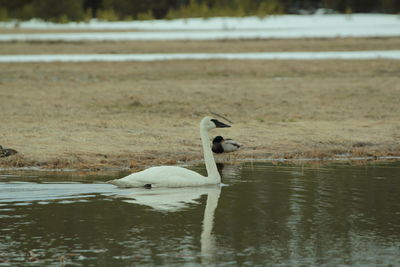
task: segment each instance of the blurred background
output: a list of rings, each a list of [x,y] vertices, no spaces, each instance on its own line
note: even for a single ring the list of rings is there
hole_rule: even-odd
[[[12,19],[27,20],[34,18],[40,18],[49,21],[64,23],[71,21],[86,21],[94,18],[111,21],[122,20],[170,19],[177,18],[196,17],[235,16],[244,16],[255,15],[261,17],[272,14],[312,14],[316,12],[323,13],[386,13],[397,14],[400,10],[400,1],[394,0],[301,0],[150,0],[146,1],[140,0],[71,0],[67,1],[49,0],[0,0],[0,21]]]
[[[201,158],[197,129],[198,121],[211,110],[235,120],[235,127],[219,134],[258,149],[243,150],[235,157],[250,158],[310,158],[340,155],[369,156],[400,155],[399,137],[400,117],[398,106],[400,99],[399,63],[400,55],[400,0],[115,0],[0,0],[0,101],[8,105],[0,105],[0,145],[19,151],[17,155],[1,162],[5,166],[39,166],[85,168],[90,165],[99,168],[114,166],[142,166],[166,161],[183,162]]]

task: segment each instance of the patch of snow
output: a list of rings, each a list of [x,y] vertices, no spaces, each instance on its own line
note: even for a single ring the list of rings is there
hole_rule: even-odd
[[[68,29],[91,30],[139,30],[145,32],[137,32],[69,33],[45,34],[0,34],[0,41],[21,41],[48,40],[55,41],[60,40],[71,41],[94,40],[196,40],[254,38],[325,38],[348,37],[377,37],[400,36],[400,16],[383,14],[354,14],[350,15],[338,14],[320,15],[288,15],[270,16],[263,18],[254,17],[234,18],[211,18],[207,19],[199,18],[167,20],[134,21],[124,22],[107,22],[96,20],[78,23],[59,24],[34,20],[23,22],[0,22],[0,27],[4,28],[39,29],[50,29],[57,30]]]
[[[60,24],[42,21],[35,19],[23,22],[0,22],[0,27],[8,28],[17,27],[23,29],[99,29],[127,30],[131,29],[142,30],[233,30],[260,29],[272,29],[318,27],[336,27],[340,28],[348,26],[354,26],[361,27],[369,25],[400,25],[400,20],[398,15],[379,14],[354,14],[350,15],[340,14],[330,14],[326,15],[280,15],[268,16],[264,18],[254,17],[233,18],[231,17],[197,18],[166,20],[123,21],[111,22],[102,21],[94,19],[88,22],[73,22],[65,24]]]
[[[400,25],[397,27],[390,27],[382,28],[370,26],[363,27],[359,29],[355,29],[351,27],[341,29],[333,28],[311,28],[294,30],[290,29],[253,30],[217,31],[195,31],[147,32],[100,32],[78,33],[56,33],[26,34],[0,34],[0,41],[65,41],[69,42],[86,41],[124,41],[140,40],[144,41],[157,40],[221,40],[244,39],[280,39],[303,38],[321,38],[366,37],[383,37],[400,36]]]
[[[176,60],[204,60],[215,59],[238,60],[315,60],[338,59],[352,60],[377,59],[393,59],[400,60],[400,50],[390,50],[388,51],[335,51],[313,52],[271,52],[249,53],[187,53],[165,54],[78,54],[27,55],[0,55],[0,62],[85,62],[100,61],[111,62],[134,61],[153,61]]]

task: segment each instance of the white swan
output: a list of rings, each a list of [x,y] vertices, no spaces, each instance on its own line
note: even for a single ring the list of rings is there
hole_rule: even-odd
[[[119,187],[178,187],[201,186],[205,185],[218,184],[222,181],[214,159],[208,135],[208,131],[209,131],[215,128],[221,128],[230,127],[230,126],[210,117],[204,117],[200,123],[200,136],[201,136],[204,158],[208,176],[204,177],[196,172],[180,167],[174,166],[162,166],[149,168],[140,172],[134,173],[120,179],[112,180],[108,182]]]

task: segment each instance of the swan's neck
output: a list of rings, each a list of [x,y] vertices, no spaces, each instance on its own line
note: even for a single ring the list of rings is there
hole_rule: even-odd
[[[210,143],[207,131],[202,127],[200,127],[200,134],[202,142],[204,157],[206,167],[208,175],[208,178],[210,178],[216,181],[216,183],[220,183],[221,182],[221,178],[216,165]]]

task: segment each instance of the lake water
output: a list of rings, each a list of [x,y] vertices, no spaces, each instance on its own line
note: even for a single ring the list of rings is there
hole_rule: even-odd
[[[400,266],[400,162],[359,164],[351,163],[328,163],[297,165],[263,163],[259,162],[223,166],[222,171],[224,186],[213,186],[197,188],[163,189],[118,189],[101,181],[125,175],[121,173],[112,176],[62,175],[37,172],[12,173],[3,171],[0,175],[0,266],[85,266],[192,265],[265,266]],[[192,169],[204,173],[201,165]]]

